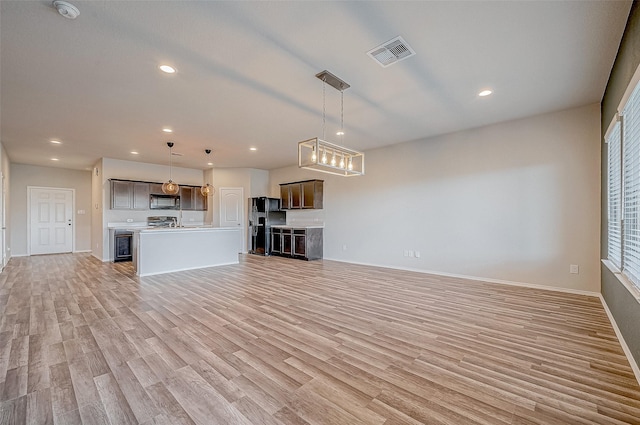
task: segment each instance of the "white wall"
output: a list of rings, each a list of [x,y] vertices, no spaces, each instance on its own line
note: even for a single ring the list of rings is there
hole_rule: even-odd
[[[11,179],[10,174],[10,159],[4,147],[0,142],[0,153],[1,157],[0,162],[0,171],[4,179],[4,185],[0,188],[4,193],[4,223],[2,223],[6,228],[4,231],[5,243],[4,248],[0,247],[0,249],[4,249],[4,253],[0,253],[0,256],[4,255],[4,257],[8,262],[11,257],[11,231],[12,227],[11,222],[10,208],[11,204],[10,193],[10,183]]]
[[[289,167],[270,171],[270,195],[279,196],[279,183],[315,178],[324,179],[324,258],[354,262],[592,291],[599,291],[600,153],[599,104],[587,106],[374,150],[366,151],[366,176],[345,178]],[[404,258],[404,250],[420,251],[420,258]],[[580,265],[580,274],[569,274],[569,264]]]
[[[102,177],[103,173],[103,161],[101,158],[94,166],[91,172],[92,197],[91,202],[91,215],[92,219],[91,232],[92,255],[100,260],[103,259],[104,254],[108,253],[108,251],[104,251],[104,239],[103,222],[104,204],[103,181]]]
[[[27,211],[28,186],[75,189],[75,210],[72,215],[75,222],[75,251],[87,251],[91,249],[91,172],[58,168],[19,164],[10,164],[10,170],[11,178],[10,185],[11,251],[13,256],[28,255],[27,234],[28,234]],[[79,215],[77,210],[84,210],[85,214]]]

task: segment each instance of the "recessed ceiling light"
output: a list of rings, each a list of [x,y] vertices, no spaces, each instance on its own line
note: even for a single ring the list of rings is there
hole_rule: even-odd
[[[134,155],[138,155],[140,153],[136,151],[131,151],[130,153]]]
[[[344,136],[342,135],[346,134],[342,131],[338,131],[336,134],[336,135],[340,136]]]
[[[172,74],[176,72],[176,69],[168,65],[163,65],[159,66],[159,69],[166,73]]]
[[[59,159],[57,158],[51,158],[52,161],[59,161]]]
[[[250,147],[250,151],[257,151],[257,148],[255,147]]]
[[[168,128],[163,128],[162,131],[166,133],[172,133],[173,131],[172,129]]]
[[[211,166],[214,164],[212,162],[208,162],[207,165]]]
[[[50,143],[55,144],[60,144],[63,142],[56,140],[51,140]]]
[[[478,96],[483,97],[487,96],[492,94],[492,90],[487,90],[489,89],[485,90],[484,90],[478,93]]]

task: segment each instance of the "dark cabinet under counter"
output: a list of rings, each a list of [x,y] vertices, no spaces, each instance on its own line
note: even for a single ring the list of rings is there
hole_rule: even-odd
[[[289,257],[306,260],[314,260],[323,258],[323,228],[319,227],[308,227],[302,228],[277,226],[272,228],[271,237],[271,254],[280,256]]]

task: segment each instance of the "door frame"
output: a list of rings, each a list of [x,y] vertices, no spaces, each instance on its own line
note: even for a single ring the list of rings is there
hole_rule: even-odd
[[[72,198],[71,213],[72,228],[71,233],[71,243],[72,241],[71,252],[75,253],[75,236],[76,232],[75,205],[75,189],[73,188],[45,187],[41,186],[27,186],[27,255],[31,257],[31,198],[33,190],[66,190],[71,191]]]
[[[1,206],[0,210],[1,218],[1,235],[2,243],[0,248],[2,249],[2,256],[0,259],[0,270],[1,272],[8,263],[7,254],[7,240],[6,217],[6,180],[4,172],[0,171],[1,186],[0,189],[0,200]]]
[[[244,187],[221,187],[218,189],[219,199],[219,225],[221,225],[223,216],[223,212],[222,195],[225,189],[240,190],[241,193],[240,198],[240,209],[242,213],[242,216],[240,220],[241,234],[241,253],[247,253],[247,242],[248,236],[247,231],[247,227],[245,223],[248,211],[247,210],[247,203],[244,197]]]

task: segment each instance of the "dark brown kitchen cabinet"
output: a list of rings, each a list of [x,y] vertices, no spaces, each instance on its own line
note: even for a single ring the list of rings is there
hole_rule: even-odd
[[[111,209],[131,209],[132,204],[131,195],[132,191],[131,182],[111,180]]]
[[[272,228],[271,239],[271,255],[277,255],[281,256],[307,260],[323,259],[323,228],[279,228]]]
[[[207,198],[201,194],[200,187],[190,186],[180,186],[180,196],[181,206],[183,210],[193,210],[202,211],[207,209]]]
[[[149,184],[150,188],[150,194],[153,194],[160,195],[164,194],[162,190],[162,184],[160,183],[151,183]]]
[[[194,188],[189,186],[180,186],[180,205],[182,210],[194,210],[194,201],[193,197],[194,193]]]
[[[298,182],[288,183],[280,185],[282,209],[323,209],[323,180],[309,180]]]
[[[196,188],[194,195],[194,210],[199,211],[206,211],[208,208],[208,198],[207,196],[203,196],[200,190],[200,188]]]
[[[149,184],[150,183],[118,180],[111,180],[111,201],[112,199],[111,208],[114,209],[123,209],[144,210],[149,209],[149,195],[150,191]]]
[[[110,183],[111,191],[111,209],[132,210],[146,210],[150,209],[150,194],[163,195],[162,188],[162,183],[158,183],[115,179],[111,179]],[[200,190],[200,186],[194,186],[180,185],[180,191],[181,205],[183,210],[207,211],[208,206],[208,198],[202,195]]]
[[[280,186],[281,202],[281,209],[290,209],[290,190],[289,186],[285,184],[281,184]]]

